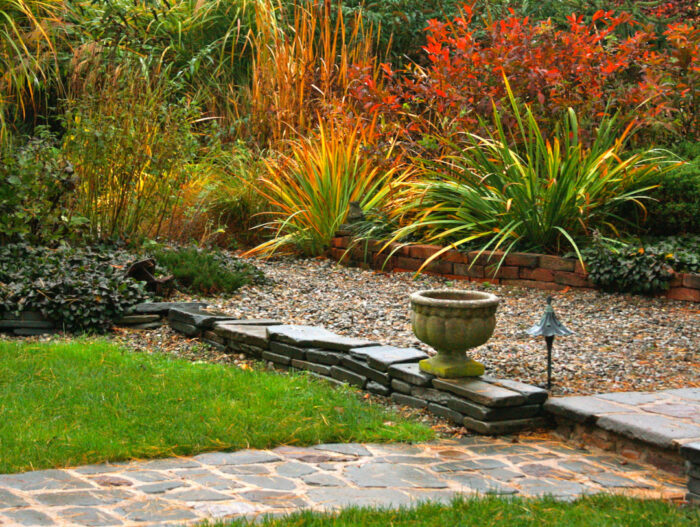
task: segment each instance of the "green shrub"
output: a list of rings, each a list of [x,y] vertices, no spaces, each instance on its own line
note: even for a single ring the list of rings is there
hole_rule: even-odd
[[[53,135],[44,128],[37,128],[35,137],[25,140],[24,144],[15,143],[0,148],[0,242],[7,243],[23,240],[39,243],[57,241],[75,233],[77,228],[85,222],[83,217],[72,215],[68,209],[76,183],[76,179],[71,165],[63,157]]]
[[[571,249],[578,253],[577,240],[585,239],[592,231],[609,225],[612,220],[619,220],[619,207],[626,203],[638,203],[650,189],[649,178],[670,168],[665,152],[653,150],[627,155],[625,149],[632,132],[630,127],[622,129],[618,118],[605,118],[599,125],[589,148],[582,145],[577,116],[571,108],[558,125],[553,137],[545,137],[529,107],[522,108],[508,88],[512,110],[516,120],[512,133],[506,130],[499,110],[494,105],[492,129],[484,136],[466,133],[466,144],[447,143],[450,154],[436,161],[425,161],[425,177],[409,184],[406,198],[401,201],[396,213],[405,224],[395,236],[395,240],[418,234],[428,242],[451,243],[458,246],[478,242],[483,250],[492,249],[561,253]]]
[[[689,234],[700,234],[700,143],[686,143],[676,150],[679,155],[689,161],[685,164],[678,167],[665,175],[658,180],[659,188],[649,195],[655,200],[647,204],[647,220],[641,223],[641,228],[654,235]]]
[[[217,250],[206,250],[195,247],[179,248],[171,248],[161,247],[150,251],[159,264],[174,276],[179,287],[194,293],[208,294],[225,293],[232,293],[244,285],[251,283],[260,283],[264,278],[262,272],[250,264],[239,259],[231,257]]]
[[[40,311],[44,316],[70,331],[106,330],[133,305],[148,299],[144,284],[125,277],[126,268],[136,257],[126,251],[103,248],[74,248],[63,246],[53,249],[22,244],[0,246],[0,312]]]

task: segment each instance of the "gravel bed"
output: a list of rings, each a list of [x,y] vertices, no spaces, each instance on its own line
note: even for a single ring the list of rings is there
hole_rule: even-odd
[[[269,285],[245,287],[231,297],[212,299],[212,304],[240,318],[276,318],[288,323],[318,325],[344,335],[367,338],[388,344],[431,350],[415,338],[410,327],[408,294],[423,289],[438,288],[477,289],[490,291],[501,297],[495,333],[489,342],[472,352],[473,357],[485,363],[488,374],[540,385],[546,381],[546,353],[543,339],[529,337],[524,331],[540,319],[548,293],[554,297],[553,305],[560,320],[577,333],[573,336],[558,338],[554,343],[553,394],[585,394],[618,391],[652,390],[700,385],[700,309],[697,305],[665,299],[584,291],[550,292],[512,287],[483,285],[431,276],[421,276],[414,280],[411,273],[384,273],[344,267],[325,259],[289,259],[255,261],[270,280]]]

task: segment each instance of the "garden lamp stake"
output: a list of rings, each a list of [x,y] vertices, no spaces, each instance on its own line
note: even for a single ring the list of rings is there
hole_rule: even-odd
[[[566,336],[574,334],[574,332],[565,327],[558,319],[552,307],[552,296],[547,297],[547,304],[544,314],[539,322],[526,331],[530,336],[544,336],[547,349],[547,390],[551,389],[552,369],[552,352],[555,336]]]

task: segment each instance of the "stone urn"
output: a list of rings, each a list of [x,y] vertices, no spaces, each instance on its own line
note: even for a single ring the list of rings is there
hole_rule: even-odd
[[[484,344],[492,335],[496,322],[495,315],[499,301],[498,297],[489,293],[474,291],[453,290],[429,290],[416,292],[410,296],[412,328],[417,338],[435,349],[438,353],[434,357],[420,361],[420,369],[437,377],[452,378],[479,376],[484,373],[484,365],[467,357],[465,351]]]

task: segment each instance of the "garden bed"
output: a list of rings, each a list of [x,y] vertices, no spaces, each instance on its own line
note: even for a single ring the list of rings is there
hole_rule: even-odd
[[[265,318],[278,319],[290,324],[318,325],[341,334],[431,351],[414,337],[410,327],[408,295],[422,289],[452,287],[464,289],[471,288],[492,291],[501,298],[494,336],[487,344],[475,350],[474,357],[486,364],[489,375],[540,385],[546,380],[546,355],[544,342],[526,335],[525,330],[539,320],[548,294],[553,294],[555,310],[561,320],[577,333],[573,336],[557,339],[554,346],[554,394],[584,394],[614,391],[647,390],[700,386],[698,310],[692,304],[656,298],[573,290],[567,292],[543,291],[449,280],[443,277],[421,276],[415,280],[409,273],[384,274],[367,270],[342,267],[329,260],[305,260],[284,259],[257,263],[272,283],[259,286],[246,286],[232,296],[213,299],[209,302],[238,318]]]

